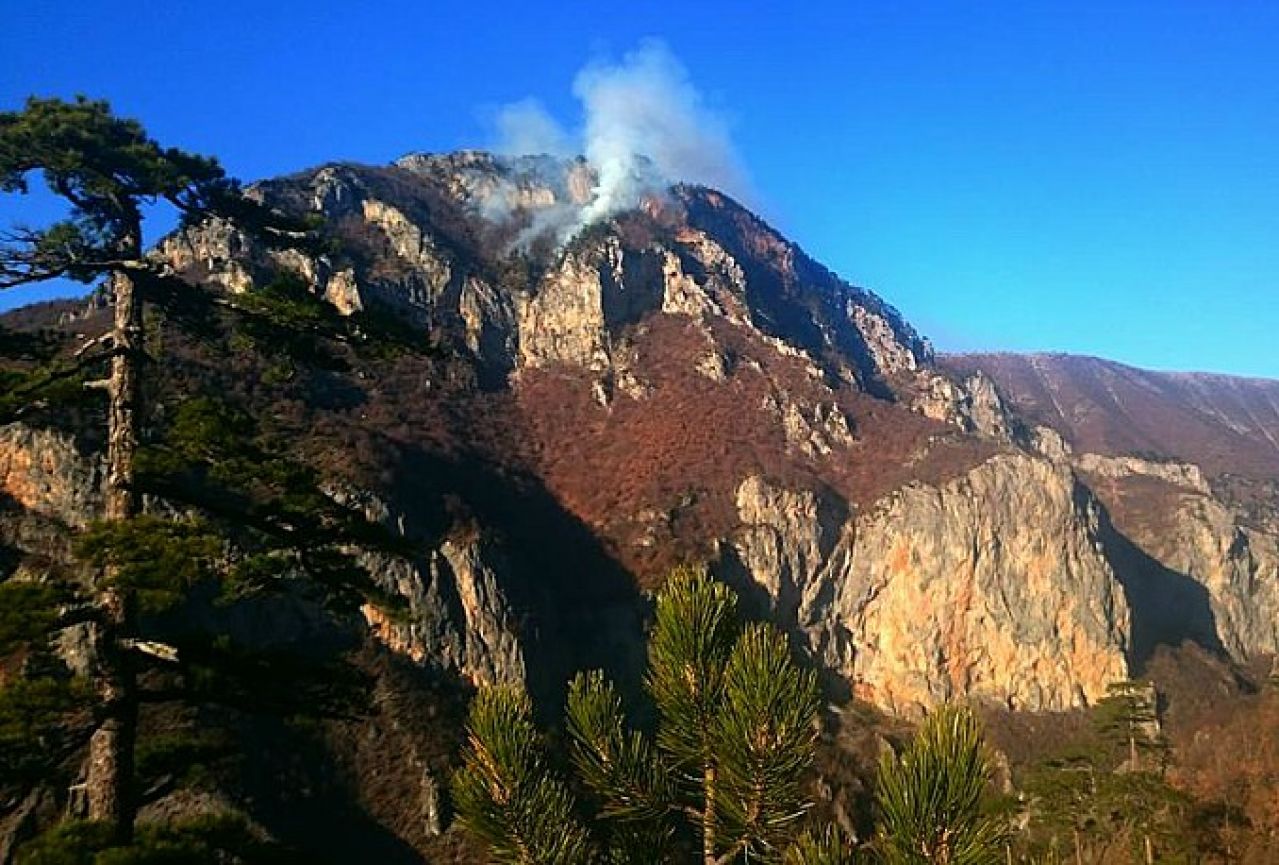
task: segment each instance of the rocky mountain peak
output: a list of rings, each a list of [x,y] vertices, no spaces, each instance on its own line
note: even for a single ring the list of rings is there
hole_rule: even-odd
[[[259,193],[280,207],[321,217],[340,244],[340,254],[308,259],[254,248],[249,239],[212,224],[167,241],[162,252],[177,269],[233,291],[243,291],[282,268],[300,274],[344,313],[378,305],[427,326],[439,337],[474,356],[490,377],[507,375],[523,367],[565,363],[617,377],[631,329],[658,315],[687,316],[700,324],[723,321],[783,350],[801,352],[822,375],[888,399],[900,398],[932,359],[931,348],[895,310],[872,293],[844,282],[727,195],[703,187],[657,184],[652,177],[636,176],[627,201],[599,215],[598,175],[585,160],[540,156],[506,157],[478,151],[409,155],[386,167],[332,165],[258,185]]]
[[[584,158],[565,159],[546,155],[505,156],[475,149],[443,153],[413,153],[396,160],[394,165],[444,187],[458,200],[473,207],[481,214],[497,217],[498,209],[531,211],[561,205],[581,207],[589,203],[599,175]]]

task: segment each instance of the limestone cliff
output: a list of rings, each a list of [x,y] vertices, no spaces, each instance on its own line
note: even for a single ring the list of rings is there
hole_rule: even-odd
[[[524,683],[526,671],[518,623],[503,587],[512,568],[501,547],[472,528],[455,530],[421,556],[399,556],[371,550],[359,553],[360,563],[391,596],[403,599],[408,607],[401,616],[392,616],[369,604],[361,609],[375,636],[398,653],[421,664],[459,675],[471,684]],[[335,500],[359,507],[367,517],[402,538],[423,534],[405,515],[394,512],[380,497],[357,490],[332,490]]]
[[[1279,383],[1208,375],[1183,375],[1145,371],[1098,359],[1063,356],[972,355],[945,359],[945,366],[960,374],[988,374],[1007,398],[1012,410],[1047,433],[1040,437],[1055,460],[1072,463],[1109,511],[1117,537],[1110,550],[1128,581],[1129,600],[1144,611],[1135,618],[1137,656],[1147,655],[1153,642],[1190,639],[1239,661],[1276,655],[1279,576]]]
[[[1186,575],[1207,589],[1218,637],[1229,655],[1239,659],[1279,654],[1279,534],[1242,525],[1236,513],[1213,497],[1189,495],[1181,499],[1172,515],[1170,530],[1155,537],[1141,537],[1142,544],[1167,568]]]
[[[1139,578],[1131,590],[1153,596],[1145,600],[1153,607],[1151,627],[1164,636],[1192,638],[1239,661],[1279,655],[1279,532],[1248,522],[1239,511],[1212,493],[1197,466],[1084,455],[1077,461],[1112,512],[1117,524],[1138,555],[1125,556],[1127,569]]]
[[[0,491],[15,505],[35,516],[56,520],[70,527],[81,528],[98,515],[101,507],[101,490],[103,467],[99,461],[84,459],[68,435],[45,429],[35,429],[22,424],[10,424],[0,428]]]
[[[768,591],[778,612],[803,635],[815,657],[847,679],[856,695],[899,711],[911,711],[950,699],[975,696],[1018,709],[1059,709],[1086,704],[1104,695],[1107,684],[1125,678],[1129,614],[1122,588],[1102,552],[1098,536],[1098,509],[1067,468],[1025,455],[998,456],[942,486],[910,484],[848,520],[824,510],[814,495],[775,489],[758,478],[747,479],[738,491],[738,504],[744,527],[733,540],[733,554],[750,576]]]
[[[363,561],[385,587],[408,601],[409,611],[403,622],[398,622],[367,606],[364,611],[378,637],[394,650],[418,662],[457,672],[474,684],[523,683],[526,671],[517,626],[502,589],[501,568],[506,562],[492,547],[475,539],[447,540],[422,563],[400,559],[386,560],[371,556]]]

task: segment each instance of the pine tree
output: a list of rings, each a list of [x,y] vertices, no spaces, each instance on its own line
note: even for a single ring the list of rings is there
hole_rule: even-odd
[[[178,666],[188,675],[219,653],[207,649],[188,658],[142,634],[140,615],[144,607],[172,603],[191,585],[211,579],[257,587],[288,574],[304,573],[347,605],[372,588],[340,544],[351,537],[338,527],[366,538],[372,534],[320,492],[314,476],[288,459],[236,441],[220,441],[218,453],[158,449],[172,471],[151,473],[149,491],[140,471],[142,384],[145,364],[144,309],[149,296],[169,293],[175,280],[161,261],[144,255],[142,227],[146,206],[161,201],[176,209],[185,226],[215,217],[227,220],[273,243],[301,244],[310,239],[304,227],[247,197],[214,159],[159,146],[136,121],[115,117],[106,102],[31,98],[22,111],[0,113],[0,192],[26,193],[35,174],[70,207],[69,217],[43,229],[13,227],[0,242],[0,289],[58,278],[90,282],[105,279],[114,324],[103,337],[84,344],[71,360],[54,364],[5,394],[4,407],[19,416],[57,384],[106,364],[107,432],[104,522],[78,544],[84,558],[97,567],[97,577],[87,595],[77,586],[0,585],[0,643],[25,647],[37,672],[52,634],[75,624],[91,623],[93,669],[88,688],[63,676],[46,677],[43,720],[15,726],[14,746],[29,741],[39,724],[63,726],[57,718],[75,707],[90,715],[90,730],[83,788],[88,818],[107,824],[115,843],[129,842],[137,803],[134,763],[140,700],[138,673],[149,664]],[[250,526],[231,543],[221,528],[194,514],[174,521],[140,513],[143,491],[173,496],[202,489],[197,502],[223,523]],[[26,698],[21,691],[0,693],[0,714]],[[64,747],[73,750],[79,742],[70,734]]]
[[[911,743],[900,755],[886,755],[880,764],[876,792],[879,821],[877,845],[885,862],[906,865],[993,865],[1003,858],[1002,832],[997,822],[982,815],[982,796],[991,774],[979,722],[969,709],[945,705],[927,717]]]
[[[143,305],[137,285],[153,268],[143,259],[142,208],[146,203],[165,199],[185,214],[213,212],[218,202],[237,191],[213,160],[163,148],[149,138],[138,123],[113,117],[107,104],[80,99],[72,103],[31,98],[23,111],[0,114],[0,191],[26,193],[30,174],[41,171],[47,186],[71,206],[70,217],[43,230],[14,228],[0,251],[0,289],[64,276],[88,283],[105,276],[110,282],[115,314],[109,354],[107,477],[104,514],[108,520],[126,520],[136,515],[138,501],[133,462],[137,447]],[[129,654],[120,649],[137,635],[135,598],[106,570],[94,599],[98,668],[93,680],[102,717],[90,741],[86,787],[89,817],[113,824],[121,841],[132,833],[132,798],[128,789],[137,719],[135,676]],[[105,359],[94,355],[86,363]]]
[[[621,697],[599,671],[581,673],[570,683],[566,718],[572,762],[589,795],[597,817],[590,825],[600,862],[623,863],[671,862],[690,842],[706,865],[784,860],[795,865],[850,862],[847,846],[833,833],[800,834],[808,807],[800,783],[814,761],[818,691],[814,674],[796,666],[785,637],[767,624],[741,625],[733,592],[695,568],[678,568],[658,595],[646,683],[659,717],[655,740],[627,727]],[[562,791],[562,783],[544,775],[545,758],[518,753],[491,770],[492,755],[508,753],[507,740],[534,741],[523,715],[494,724],[489,707],[502,691],[483,690],[476,701],[480,717],[473,717],[465,763],[457,778],[458,806],[463,822],[488,842],[502,862],[536,863],[567,860],[516,857],[508,851],[531,849],[527,830],[517,818],[525,811],[500,809],[507,784],[480,784],[477,779],[524,777],[523,765],[538,767],[531,774],[550,790]]]
[[[132,594],[140,614],[138,632],[125,646],[138,673],[147,672],[134,691],[139,704],[216,705],[258,715],[347,716],[360,707],[359,680],[328,657],[305,658],[283,652],[266,653],[245,648],[198,621],[187,621],[176,612],[189,605],[247,601],[268,592],[300,593],[344,617],[369,600],[396,612],[353,557],[354,546],[394,554],[407,552],[400,543],[324,494],[314,473],[288,456],[282,445],[259,433],[249,418],[209,399],[194,399],[175,411],[166,434],[139,450],[138,486],[150,492],[163,490],[170,506],[181,505],[183,517],[148,515],[93,524],[76,539],[76,551],[100,573],[110,568],[112,584]],[[62,775],[63,762],[82,750],[99,706],[92,686],[68,674],[53,652],[62,610],[79,610],[92,599],[77,583],[50,576],[42,582],[10,579],[0,583],[0,654],[24,657],[25,676],[0,687],[0,779],[26,787],[45,786]],[[62,834],[62,845],[80,838],[101,842],[101,832]],[[106,836],[119,851],[134,848],[111,832]],[[136,772],[127,788],[142,802]],[[205,601],[191,601],[195,589]]]
[[[1192,846],[1188,798],[1161,776],[1168,750],[1158,730],[1153,687],[1143,682],[1123,681],[1109,686],[1108,695],[1092,709],[1090,728],[1085,738],[1029,770],[1021,780],[1025,835],[1031,847],[1061,847],[1070,849],[1076,862],[1104,858],[1106,850],[1127,846],[1134,861],[1149,861],[1158,854],[1174,859]]]
[[[1131,771],[1142,771],[1143,755],[1153,755],[1162,769],[1162,757],[1166,749],[1159,731],[1158,717],[1153,686],[1146,683],[1133,681],[1122,681],[1109,684],[1106,697],[1098,703],[1093,720],[1098,733],[1116,751],[1126,755],[1127,768]]]

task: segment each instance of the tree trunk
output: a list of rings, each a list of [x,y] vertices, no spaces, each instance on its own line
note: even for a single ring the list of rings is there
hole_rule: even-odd
[[[137,635],[133,593],[115,584],[115,575],[110,567],[103,572],[97,603],[103,614],[98,630],[97,647],[98,666],[94,683],[102,718],[90,741],[85,787],[89,818],[109,823],[121,843],[131,838],[136,805],[132,787],[138,710],[135,673],[121,640]],[[105,518],[110,521],[126,520],[137,514],[139,498],[134,481],[134,458],[139,440],[139,367],[142,355],[142,303],[133,280],[124,273],[112,275],[114,294],[114,352],[109,381],[107,468],[105,496]]]
[[[121,635],[131,631],[133,614],[128,593],[107,588],[99,597],[104,622],[99,625],[98,662],[94,685],[102,719],[90,739],[85,788],[88,818],[111,824],[116,841],[127,843],[131,838],[136,805],[133,787],[134,753],[138,711],[135,676],[128,657],[119,649]]]
[[[704,808],[702,814],[703,851],[705,865],[718,865],[715,850],[716,834],[714,800],[716,795],[716,766],[711,762],[707,762],[704,767],[703,785],[704,801]]]
[[[107,473],[105,497],[105,517],[111,521],[129,519],[137,514],[138,498],[134,482],[134,460],[139,438],[138,412],[140,399],[139,365],[142,354],[143,306],[133,279],[118,272],[112,279],[115,294],[113,335],[115,346],[109,382]]]

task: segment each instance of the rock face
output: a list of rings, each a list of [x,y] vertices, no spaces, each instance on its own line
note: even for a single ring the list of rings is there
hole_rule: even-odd
[[[457,673],[475,685],[523,683],[526,671],[517,626],[502,588],[503,556],[490,544],[473,539],[447,539],[422,562],[368,555],[363,562],[386,588],[407,600],[409,609],[403,622],[392,620],[369,606],[364,611],[377,636],[394,650],[414,660]]]
[[[10,424],[0,428],[0,489],[12,504],[35,516],[55,520],[73,528],[82,528],[100,512],[102,500],[103,465],[84,459],[69,436],[48,430],[34,429],[21,424]]]
[[[1261,658],[1279,653],[1275,629],[1279,571],[1279,382],[1144,371],[1098,359],[1051,355],[972,355],[944,359],[944,366],[962,375],[978,370],[990,375],[1016,412],[1048,433],[1041,437],[1057,460],[1071,463],[1104,504],[1123,539],[1118,554],[1134,607],[1149,609],[1137,617],[1138,643],[1192,639],[1238,660]]]
[[[1000,456],[939,487],[909,484],[857,517],[842,521],[822,508],[813,495],[775,490],[756,477],[744,481],[737,498],[744,528],[733,541],[734,554],[755,581],[765,587],[783,620],[794,624],[823,665],[844,675],[856,695],[895,710],[908,712],[964,696],[993,700],[1014,709],[1062,709],[1086,704],[1104,695],[1108,684],[1126,677],[1128,610],[1122,589],[1099,547],[1098,510],[1067,468],[1026,456]]]
[[[1120,480],[1133,477],[1145,477],[1158,479],[1170,485],[1208,496],[1211,492],[1201,470],[1196,465],[1172,462],[1156,462],[1135,457],[1111,457],[1093,453],[1083,453],[1075,461],[1076,466],[1085,473],[1095,477],[1111,480]]]
[[[1134,591],[1155,594],[1173,589],[1178,609],[1168,609],[1172,601],[1165,601],[1162,609],[1153,597],[1157,613],[1152,626],[1162,632],[1181,633],[1241,661],[1279,654],[1279,533],[1247,524],[1239,512],[1210,493],[1193,467],[1172,465],[1162,467],[1165,474],[1155,482],[1144,472],[1112,475],[1096,486],[1112,502],[1111,510],[1140,555],[1128,567],[1143,576]],[[1168,482],[1164,477],[1179,479],[1180,483]]]
[[[71,532],[82,529],[101,514],[104,468],[102,461],[83,457],[70,436],[60,431],[32,428],[19,422],[0,427],[0,557],[6,570],[17,579],[38,579],[51,570],[73,578],[85,578],[71,556]],[[83,643],[87,626],[82,626],[63,632],[64,657],[78,670],[89,662]]]
[[[395,651],[418,662],[455,674],[474,684],[523,683],[526,672],[516,619],[502,586],[510,565],[499,546],[473,530],[452,532],[421,556],[399,556],[372,550],[359,553],[360,563],[391,596],[402,598],[408,606],[403,615],[393,617],[368,604],[362,611],[375,635]],[[365,491],[335,486],[327,491],[337,502],[359,509],[367,519],[386,528],[393,535],[406,540],[426,533],[380,497]]]
[[[1175,572],[1186,575],[1207,589],[1218,636],[1226,651],[1234,658],[1248,658],[1279,654],[1279,535],[1241,525],[1237,515],[1212,496],[1186,496],[1173,513],[1171,531],[1158,538],[1143,539],[1160,563]]]
[[[710,190],[680,187],[654,194],[651,211],[629,230],[586,231],[521,273],[518,256],[543,249],[554,235],[537,232],[569,209],[581,206],[590,190],[589,169],[582,163],[531,157],[503,158],[468,152],[439,156],[413,154],[386,168],[331,166],[255,187],[254,193],[275,204],[325,218],[346,244],[341,260],[265,249],[219,222],[166,238],[157,253],[178,273],[239,293],[286,268],[310,282],[314,291],[348,314],[379,302],[425,324],[440,338],[465,348],[491,369],[507,372],[518,367],[564,363],[602,373],[612,370],[614,347],[622,329],[655,312],[722,317],[809,356],[831,375],[883,394],[891,393],[890,378],[919,371],[931,360],[931,347],[890,307],[872,293],[845,284],[736,203]]]
[[[620,300],[640,291],[638,286],[627,287],[622,269],[623,254],[617,239],[609,238],[600,248],[572,251],[567,254],[557,269],[543,280],[536,294],[521,297],[518,318],[520,366],[534,366],[561,363],[599,372],[611,366],[608,348],[609,325],[608,308],[621,306]]]
[[[417,351],[381,365],[353,358],[326,368],[287,394],[289,412],[304,404],[315,437],[341,430],[370,450],[409,456],[343,494],[405,538],[430,539],[408,559],[366,552],[364,560],[383,587],[406,599],[408,614],[395,620],[367,610],[371,631],[403,657],[477,683],[539,679],[553,692],[576,664],[639,665],[643,588],[652,588],[674,560],[704,558],[791,629],[839,689],[905,713],[949,699],[973,697],[1020,709],[1063,709],[1098,699],[1111,682],[1136,675],[1153,644],[1191,639],[1238,659],[1279,651],[1279,385],[1157,375],[1090,360],[942,357],[883,299],[839,279],[730,198],[712,190],[683,186],[650,190],[635,209],[582,228],[596,176],[585,161],[468,153],[415,154],[388,166],[331,165],[256,185],[255,196],[322,225],[330,243],[322,256],[265,249],[223,223],[210,223],[170,237],[154,252],[174,271],[229,301],[287,272],[360,325],[390,316],[422,339]],[[58,434],[12,426],[0,434],[0,480],[16,512],[79,527],[95,512],[99,470]],[[28,550],[16,517],[5,535]]]

